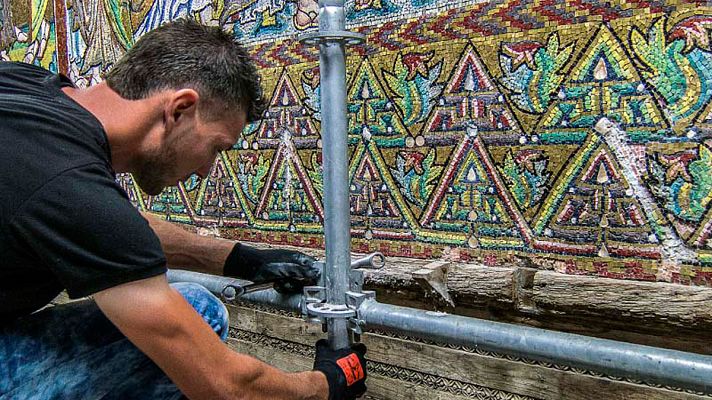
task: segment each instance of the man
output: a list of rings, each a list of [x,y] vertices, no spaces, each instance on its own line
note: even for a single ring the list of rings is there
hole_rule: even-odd
[[[264,107],[256,70],[244,49],[222,31],[185,20],[164,25],[141,38],[107,76],[105,82],[86,89],[76,89],[65,77],[53,75],[38,67],[15,63],[0,63],[0,299],[0,399],[176,399],[184,395],[191,399],[353,399],[365,393],[365,348],[360,345],[334,352],[322,341],[317,344],[314,371],[289,374],[247,356],[230,351],[221,341],[227,337],[227,314],[223,305],[203,288],[188,284],[169,286],[165,278],[166,264],[263,282],[274,281],[281,290],[297,290],[319,278],[311,256],[284,250],[261,250],[224,240],[197,237],[164,221],[140,216],[115,181],[114,172],[130,172],[147,194],[158,194],[162,189],[195,173],[206,177],[218,152],[230,149],[247,122],[259,118]],[[38,310],[65,288],[72,299],[92,295],[94,299]]]

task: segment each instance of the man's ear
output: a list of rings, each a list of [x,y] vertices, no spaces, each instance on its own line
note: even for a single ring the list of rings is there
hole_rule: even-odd
[[[198,93],[193,89],[187,88],[174,91],[170,96],[164,110],[164,119],[166,126],[166,130],[170,132],[174,126],[186,118],[195,118],[197,114],[197,107],[200,97]]]

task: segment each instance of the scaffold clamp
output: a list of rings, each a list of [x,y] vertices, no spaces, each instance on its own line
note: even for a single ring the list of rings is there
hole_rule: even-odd
[[[297,40],[304,45],[311,46],[315,46],[323,43],[336,42],[342,42],[346,45],[357,45],[363,43],[366,37],[363,34],[344,30],[338,30],[336,31],[322,31],[306,33],[298,36]]]

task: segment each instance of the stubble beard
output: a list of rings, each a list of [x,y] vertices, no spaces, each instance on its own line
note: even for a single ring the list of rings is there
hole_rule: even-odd
[[[171,179],[171,174],[176,166],[177,152],[171,147],[166,148],[145,156],[133,174],[136,181],[141,189],[147,194],[153,196],[160,194],[166,187],[174,183]]]

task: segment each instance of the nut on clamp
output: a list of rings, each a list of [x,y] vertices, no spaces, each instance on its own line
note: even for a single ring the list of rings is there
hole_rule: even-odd
[[[320,323],[326,325],[327,320],[333,318],[341,318],[349,320],[349,329],[356,334],[362,334],[365,322],[358,317],[358,309],[366,300],[375,298],[375,291],[362,291],[364,280],[363,269],[379,269],[385,267],[385,258],[382,253],[376,252],[358,260],[352,261],[349,276],[349,289],[346,293],[345,304],[332,304],[326,303],[326,288],[323,281],[323,275],[319,286],[304,286],[304,300],[302,304],[302,314],[308,322]],[[324,262],[319,261],[316,266],[323,271],[325,266]]]

